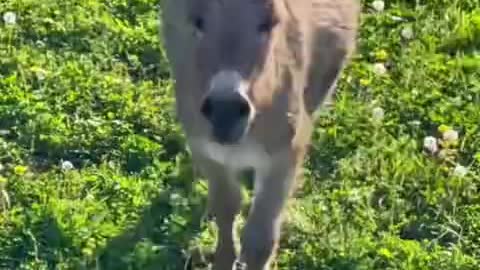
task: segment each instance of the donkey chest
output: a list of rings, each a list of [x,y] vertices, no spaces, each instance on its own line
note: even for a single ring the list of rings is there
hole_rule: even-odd
[[[192,150],[203,156],[220,164],[231,170],[240,170],[248,168],[252,168],[258,170],[265,170],[270,166],[271,160],[271,156],[264,150],[263,146],[257,143],[249,141],[236,145],[223,145],[206,139],[196,138],[191,140]]]

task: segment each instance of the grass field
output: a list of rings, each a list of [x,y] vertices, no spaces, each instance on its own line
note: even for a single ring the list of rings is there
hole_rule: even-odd
[[[158,33],[157,0],[3,0],[0,4],[0,184],[0,269],[189,269],[206,269],[215,240],[215,226],[203,217],[207,187],[203,181],[194,181],[184,137],[173,115],[172,82]],[[357,53],[341,79],[334,109],[323,109],[315,131],[313,146],[306,165],[306,182],[289,206],[276,265],[281,269],[369,270],[400,269],[471,270],[480,268],[480,3],[476,0],[386,0],[384,10],[375,10],[373,1],[363,1],[362,26]]]

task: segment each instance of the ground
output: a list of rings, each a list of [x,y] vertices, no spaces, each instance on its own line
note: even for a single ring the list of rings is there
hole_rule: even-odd
[[[0,3],[0,171],[0,269],[185,269],[206,269],[215,240],[215,227],[204,215],[206,186],[202,179],[194,181],[189,155],[181,132],[173,114],[172,83],[169,76],[169,67],[158,35],[157,0],[5,0]],[[313,145],[305,167],[305,183],[290,203],[276,264],[279,269],[463,269],[479,269],[480,262],[480,3],[476,0],[386,0],[383,11],[378,2],[364,0],[358,51],[341,79],[333,107],[322,110],[315,131]]]

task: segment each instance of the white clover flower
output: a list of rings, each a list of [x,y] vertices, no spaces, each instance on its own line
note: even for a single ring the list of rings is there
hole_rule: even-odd
[[[387,73],[387,70],[384,64],[382,63],[376,63],[375,65],[374,63],[373,69],[374,73],[376,73],[378,75],[383,75]]]
[[[41,69],[39,69],[36,73],[36,75],[38,79],[39,80],[41,81],[45,80],[47,73],[45,70]]]
[[[391,19],[398,22],[404,21],[404,18],[397,16],[393,15],[392,17],[391,15]]]
[[[409,26],[402,29],[401,34],[402,37],[408,40],[412,39],[414,34],[413,31],[413,29]]]
[[[9,12],[5,12],[3,16],[4,23],[8,25],[15,25],[16,23],[17,17],[15,13],[10,11]]]
[[[382,121],[384,118],[385,113],[383,109],[380,107],[375,107],[372,111],[372,119],[375,121]]]
[[[74,169],[74,165],[69,161],[63,161],[61,165],[62,170],[67,171]]]
[[[412,120],[410,123],[411,125],[416,126],[417,126],[417,127],[421,125],[421,121],[419,120]]]
[[[170,200],[175,201],[181,200],[181,196],[179,194],[175,193],[171,193],[169,197],[170,197]]]
[[[112,161],[108,161],[107,164],[110,169],[115,169],[116,167],[115,163]]]
[[[462,177],[466,176],[468,172],[468,168],[465,167],[461,165],[456,165],[456,166],[453,172],[453,175],[458,177]]]
[[[447,159],[448,157],[448,151],[445,149],[443,149],[439,151],[437,155],[440,159]]]
[[[372,6],[377,12],[381,12],[384,11],[385,7],[385,5],[384,1],[379,0],[375,0],[377,1],[372,2]]]
[[[35,40],[35,45],[40,48],[44,48],[46,46],[45,42],[41,40],[37,40],[36,42]]]
[[[448,130],[443,133],[443,140],[449,142],[454,142],[458,140],[459,136],[457,131],[453,130]]]
[[[431,136],[426,136],[428,137],[425,137],[423,142],[423,146],[428,152],[432,154],[436,153],[439,149],[437,140],[436,138]]]

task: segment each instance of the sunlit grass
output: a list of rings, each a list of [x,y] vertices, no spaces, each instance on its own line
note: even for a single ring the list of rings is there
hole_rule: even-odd
[[[0,6],[0,269],[184,269],[186,264],[199,269],[207,269],[215,241],[215,225],[204,217],[206,184],[195,179],[182,133],[174,116],[172,86],[158,31],[157,0],[64,0],[5,0]],[[276,265],[281,269],[478,269],[480,262],[480,75],[480,2],[473,0],[454,1],[440,0],[418,1],[391,1],[362,1],[364,6],[357,53],[342,77],[333,108],[326,108],[320,114],[310,155],[305,165],[306,182],[289,206]]]

